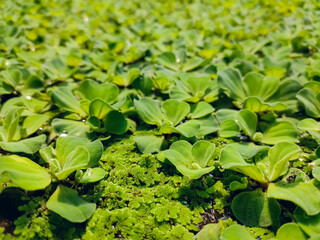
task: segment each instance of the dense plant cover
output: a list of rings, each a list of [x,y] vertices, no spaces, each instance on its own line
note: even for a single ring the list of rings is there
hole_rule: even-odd
[[[0,239],[218,239],[222,240],[245,239],[320,239],[320,233],[320,107],[320,30],[320,4],[317,0],[263,1],[239,0],[141,1],[105,0],[83,1],[16,0],[0,1]]]

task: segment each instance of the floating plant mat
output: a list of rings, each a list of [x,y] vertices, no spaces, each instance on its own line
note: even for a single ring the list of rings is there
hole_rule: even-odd
[[[320,107],[319,2],[312,0],[301,1],[237,0],[146,1],[132,0],[55,1],[43,0],[35,1],[13,0],[0,3],[0,239],[198,239],[202,240],[265,239],[320,239]]]

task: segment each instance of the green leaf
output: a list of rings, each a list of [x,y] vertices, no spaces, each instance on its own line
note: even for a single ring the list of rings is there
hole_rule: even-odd
[[[210,172],[214,169],[214,166],[210,167],[206,167],[207,162],[211,158],[214,151],[214,145],[210,143],[206,143],[206,141],[202,141],[197,145],[192,145],[186,141],[181,140],[172,144],[168,150],[163,151],[164,156],[176,167],[179,172],[191,179],[197,179],[201,177],[201,176]],[[204,151],[204,153],[200,153],[200,149]]]
[[[61,59],[57,58],[45,63],[43,66],[44,72],[48,75],[50,79],[57,80],[64,80],[70,77],[76,69],[77,68],[72,69],[62,62]]]
[[[80,183],[89,183],[96,182],[104,178],[105,176],[105,170],[101,168],[88,168],[83,175],[79,182]]]
[[[85,138],[89,137],[90,131],[90,126],[84,123],[85,122],[70,120],[66,119],[62,119],[54,118],[51,123],[56,133],[61,136],[72,136],[81,138]]]
[[[298,92],[296,96],[299,101],[304,105],[307,115],[318,118],[320,117],[320,95],[316,95],[312,90],[307,88],[303,88]]]
[[[48,115],[40,114],[34,114],[36,115],[31,115],[27,117],[26,118],[23,123],[23,129],[25,129],[25,134],[22,135],[22,137],[26,137],[32,134],[38,130],[49,118],[49,116]]]
[[[277,240],[285,240],[292,239],[307,240],[307,238],[306,236],[301,229],[298,224],[291,222],[292,223],[287,223],[281,226],[278,230],[276,236]]]
[[[215,113],[214,114],[216,118],[220,124],[226,120],[236,120],[237,118],[238,112],[237,110],[229,109],[221,109],[219,110]]]
[[[265,100],[269,97],[274,93],[275,93],[279,86],[280,82],[278,78],[272,77],[265,77],[262,75],[258,73],[254,72],[249,72],[251,73],[246,74],[243,80],[243,82],[247,90],[249,96],[254,96],[260,98],[261,100]]]
[[[315,167],[312,171],[312,173],[313,177],[319,181],[320,181],[320,166]]]
[[[46,139],[46,135],[43,134],[38,136],[29,138],[14,142],[0,142],[0,147],[6,151],[13,152],[20,152],[29,154],[33,154],[37,152]]]
[[[200,124],[202,123],[198,120],[189,120],[179,125],[175,128],[179,133],[188,138],[190,138],[196,135],[200,129]]]
[[[10,70],[5,70],[1,72],[2,77],[3,75],[4,81],[4,82],[11,86],[15,88],[18,86],[21,81],[22,77],[22,73],[17,69],[8,69]]]
[[[193,57],[189,59],[183,64],[183,71],[190,71],[199,67],[205,62],[205,60],[199,57]]]
[[[107,103],[113,103],[117,98],[119,94],[119,89],[115,84],[107,82],[102,84],[99,84],[98,82],[91,80],[85,80],[80,84],[79,89],[78,89],[82,96],[87,99],[91,101],[97,99],[99,99]]]
[[[58,160],[60,164],[60,171],[59,171],[55,173],[56,177],[60,180],[66,179],[71,173],[79,169],[82,169],[86,167],[89,162],[90,158],[89,152],[83,147],[81,146],[77,146],[73,151],[69,153],[65,161],[60,161],[58,157]]]
[[[200,140],[195,143],[192,148],[191,151],[194,158],[197,159],[197,163],[203,168],[206,167],[209,160],[212,156],[215,150],[215,146],[214,144],[204,140]]]
[[[227,90],[227,91],[232,99],[237,100],[241,100],[242,102],[246,96],[245,90],[244,89],[242,83],[241,77],[238,71],[233,69],[226,69],[226,70],[218,72],[218,80],[219,86],[223,89]]]
[[[177,70],[178,68],[178,66],[175,55],[173,53],[169,52],[165,52],[160,55],[159,55],[157,59],[159,63],[160,64],[172,70]]]
[[[60,87],[51,91],[51,97],[52,103],[59,107],[59,108],[64,110],[67,111],[77,113],[83,116],[86,116],[86,113],[84,111],[80,106],[80,101],[77,100],[69,87]]]
[[[315,120],[311,118],[306,118],[300,121],[299,122],[297,126],[299,129],[307,131],[308,130],[316,131],[320,131],[320,123]]]
[[[319,235],[320,235],[320,214],[319,214],[312,216],[308,216],[305,211],[301,208],[297,207],[294,213],[294,217],[296,220],[301,229],[310,236]]]
[[[226,230],[222,232],[220,239],[221,240],[256,240],[250,234],[243,226],[236,224],[229,226]]]
[[[96,209],[96,204],[87,202],[78,196],[77,191],[68,188],[63,186],[64,185],[59,185],[56,190],[53,194],[49,199],[46,205],[48,209],[58,214],[69,221],[78,223],[83,222],[90,218]]]
[[[210,79],[209,77],[189,77],[185,80],[188,85],[189,90],[192,94],[194,97],[201,98],[204,96],[206,91],[210,85],[211,80]]]
[[[224,137],[226,138],[233,137],[238,135],[240,130],[239,126],[235,120],[233,120],[229,119],[231,120],[226,120],[221,123],[219,128],[218,133],[220,137]]]
[[[88,139],[68,136],[69,137],[59,137],[56,142],[56,152],[57,158],[63,167],[70,153],[75,150],[78,146],[80,146],[84,148],[89,152],[90,160],[87,166],[88,167],[92,167],[96,165],[100,159],[102,155],[103,151],[103,147],[102,143],[98,140],[91,142]]]
[[[144,97],[137,101],[136,99],[134,102],[135,106],[138,113],[141,119],[145,122],[149,124],[154,124],[159,126],[163,124],[162,123],[164,117],[157,102],[149,97]]]
[[[247,163],[236,148],[236,146],[228,145],[227,146],[223,148],[220,154],[220,156],[219,161],[222,168],[229,169],[242,173],[250,177],[255,180],[262,182],[266,181],[262,172],[256,165]]]
[[[111,110],[107,115],[105,121],[105,129],[106,129],[108,133],[120,135],[125,133],[128,129],[128,121],[125,119],[123,114],[122,113],[115,110]]]
[[[244,109],[240,111],[239,112],[237,118],[238,122],[240,126],[246,134],[252,138],[255,132],[256,132],[257,122],[258,122],[257,115],[253,112],[249,110],[245,109]]]
[[[7,156],[0,156],[0,166],[1,164],[0,173],[0,179],[4,175],[10,179],[14,185],[26,190],[31,191],[42,189],[46,188],[51,182],[51,178],[44,168],[43,168],[31,160],[27,158],[14,155]]]
[[[202,138],[207,135],[217,131],[219,128],[218,122],[217,121],[215,117],[211,115],[208,116],[203,118],[197,119],[197,120],[200,124],[200,129],[196,132],[195,136],[198,138]]]
[[[188,115],[190,111],[190,107],[188,103],[180,101],[179,101],[172,99],[168,99],[170,100],[166,100],[162,105],[162,110],[166,118],[167,119],[171,122],[173,126],[175,126],[179,123]]]
[[[261,141],[263,143],[272,145],[275,144],[282,142],[298,142],[298,135],[297,131],[295,127],[292,123],[286,121],[283,121],[276,123],[264,131]]]
[[[102,119],[104,119],[110,111],[114,110],[108,103],[100,99],[96,99],[92,101],[89,106],[89,112],[90,116],[94,116],[101,120]]]
[[[210,224],[206,224],[195,236],[194,239],[197,240],[220,240],[219,236],[220,234],[220,228],[218,224],[216,223],[208,223]]]
[[[269,168],[268,176],[269,177],[267,177],[269,181],[273,181],[279,177],[280,176],[286,173],[288,169],[288,162],[291,160],[297,159],[298,158],[301,151],[301,150],[297,145],[292,143],[283,142],[275,145],[276,146],[271,147],[268,153],[269,159],[268,170]]]
[[[214,110],[214,109],[209,103],[205,102],[200,102],[193,105],[192,105],[191,109],[191,113],[190,114],[191,118],[200,118],[205,116],[213,112]]]
[[[3,123],[3,133],[4,137],[7,142],[20,140],[21,136],[20,129],[21,131],[19,124],[21,115],[24,110],[24,108],[16,107],[14,107],[10,110],[9,110],[4,118]]]
[[[232,201],[231,208],[234,215],[240,222],[247,226],[252,227],[259,227],[257,226],[266,227],[275,224],[278,220],[280,215],[281,209],[279,203],[274,199],[267,199],[265,195],[260,188],[256,190],[249,192],[243,192],[237,195]]]
[[[296,204],[300,207],[309,215],[317,215],[320,211],[320,192],[315,186],[310,183],[298,182],[300,183],[292,183],[283,185],[281,184],[270,184],[269,189],[268,187],[267,195],[269,198],[273,198],[290,201]]]
[[[229,185],[229,187],[231,191],[235,191],[245,189],[248,187],[248,181],[246,177],[242,177],[244,178],[241,178],[241,182],[237,181],[232,181]]]
[[[160,152],[162,143],[164,138],[163,137],[159,137],[152,135],[148,136],[134,136],[133,138],[136,143],[137,143],[139,150],[143,153],[151,153]]]
[[[254,143],[248,143],[242,142],[238,143],[239,142],[235,143],[228,144],[228,146],[234,146],[244,159],[249,159],[253,157],[258,153],[262,151],[271,148],[268,146],[255,145]]]
[[[255,97],[249,97],[247,98],[246,98],[243,104],[243,108],[246,109],[253,111],[258,113],[268,111],[283,111],[287,109],[288,108],[287,105],[284,104],[280,102],[277,102],[269,103],[261,101],[259,98]]]

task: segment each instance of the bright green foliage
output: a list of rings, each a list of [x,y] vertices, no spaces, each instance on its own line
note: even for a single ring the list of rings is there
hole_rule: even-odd
[[[64,218],[72,222],[83,222],[89,218],[95,212],[96,206],[94,203],[89,203],[85,201],[79,197],[77,191],[68,188],[63,186],[64,185],[59,185],[53,194],[49,199],[46,205],[48,209],[55,212],[60,215]]]
[[[0,2],[0,227],[0,239],[7,238],[36,239],[193,239],[195,234],[199,238],[232,239],[281,239],[286,238],[319,239],[320,139],[320,117],[319,2],[314,0],[263,1],[251,0],[129,1],[118,0],[68,1],[35,1],[13,0]],[[5,193],[12,190],[19,192],[21,216],[17,213],[17,207]],[[2,210],[7,203],[10,216],[6,216]]]
[[[198,179],[203,175],[210,172],[214,169],[214,166],[207,166],[209,161],[213,154],[215,150],[215,145],[209,142],[204,140],[196,142],[193,146],[186,141],[182,140],[176,142],[170,146],[170,149],[164,151],[163,153],[166,158],[176,167],[179,172],[191,179]]]
[[[0,159],[1,170],[0,171],[0,182],[3,184],[7,182],[12,182],[13,186],[16,186],[26,190],[35,190],[42,189],[46,187],[50,184],[51,178],[49,174],[45,171],[46,170],[31,160],[24,157],[20,157],[16,155],[12,155],[10,156],[1,156]]]

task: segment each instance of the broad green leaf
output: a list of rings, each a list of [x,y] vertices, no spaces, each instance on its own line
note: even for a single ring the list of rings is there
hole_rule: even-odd
[[[87,202],[78,196],[77,191],[63,186],[64,185],[59,185],[56,190],[53,194],[49,199],[46,205],[48,209],[58,214],[69,221],[77,223],[83,222],[90,218],[94,212],[96,208],[96,204]]]
[[[282,142],[298,142],[298,134],[296,128],[292,123],[286,121],[283,121],[276,123],[264,131],[261,141],[263,143],[273,145],[271,144],[276,144]]]
[[[258,73],[254,72],[249,72],[251,73],[246,74],[243,80],[243,82],[246,88],[249,97],[250,96],[254,96],[260,98],[261,100],[265,100],[266,99],[274,93],[278,88],[280,83],[279,79],[278,79],[274,77],[265,77],[262,75]]]
[[[162,123],[164,117],[157,102],[154,100],[148,97],[145,97],[137,101],[135,99],[134,103],[138,113],[141,119],[145,122],[149,124],[154,124],[159,126],[163,124]]]
[[[31,111],[35,113],[41,113],[45,111],[49,103],[49,101],[47,100],[42,100],[37,98],[37,95],[33,96],[28,95],[21,97],[22,100],[24,105]]]
[[[296,220],[298,224],[304,232],[308,234],[309,236],[320,235],[320,214],[317,214],[313,216],[308,216],[308,215],[303,209],[298,207],[295,211],[294,213],[294,217]]]
[[[229,185],[229,187],[231,191],[235,191],[245,189],[248,187],[248,181],[246,177],[242,177],[244,178],[241,178],[241,182],[237,181],[232,181]]]
[[[216,223],[208,223],[210,224],[206,224],[195,236],[194,239],[197,240],[220,240],[220,236],[219,238],[220,232],[220,228],[218,224]]]
[[[278,230],[276,236],[277,240],[285,240],[292,239],[307,240],[307,238],[303,231],[301,229],[298,224],[291,222],[292,223],[287,223],[281,226]]]
[[[223,231],[221,235],[220,240],[256,240],[250,234],[243,226],[236,224],[229,226],[225,231]]]
[[[320,211],[320,192],[315,186],[310,183],[298,182],[300,183],[293,183],[282,185],[284,184],[270,184],[266,195],[270,198],[274,198],[284,200],[290,201],[296,204],[300,207],[309,215],[317,215]]]
[[[298,92],[296,96],[299,101],[304,105],[305,110],[307,114],[308,115],[312,117],[319,118],[320,116],[320,97],[314,93],[311,89],[307,88],[303,88]]]
[[[114,110],[108,103],[100,99],[96,99],[92,101],[89,106],[89,114],[90,116],[94,116],[98,118],[99,119],[104,119],[110,111]]]
[[[238,112],[237,110],[229,109],[221,109],[214,113],[214,114],[216,118],[220,124],[226,120],[236,120],[237,118]]]
[[[268,177],[267,177],[269,181],[273,181],[280,176],[286,173],[288,169],[288,162],[291,160],[297,159],[301,150],[297,145],[292,143],[283,142],[275,145],[276,146],[271,147],[268,153],[269,159],[270,164],[268,164],[269,174],[268,172]]]
[[[175,128],[179,133],[188,138],[190,138],[196,135],[200,129],[201,125],[200,126],[201,122],[198,120],[189,120],[179,125]]]
[[[20,128],[19,124],[21,115],[24,110],[24,108],[16,107],[14,107],[10,110],[9,110],[4,118],[3,123],[3,133],[4,137],[7,142],[20,140],[21,136]]]
[[[249,110],[245,109],[244,109],[240,111],[239,112],[237,118],[238,122],[240,126],[246,134],[252,138],[255,132],[256,132],[257,122],[258,122],[257,115],[253,112]]]
[[[258,113],[268,111],[283,111],[287,109],[288,107],[284,104],[280,102],[277,102],[269,103],[261,101],[259,98],[255,97],[250,97],[246,98],[243,104],[243,108],[246,109],[253,111]]]
[[[239,143],[238,142],[236,143],[231,143],[227,145],[230,146],[234,146],[244,159],[249,159],[253,157],[258,153],[264,150],[266,150],[270,148],[271,147],[267,146],[256,145],[253,143],[247,143],[243,142]]]
[[[123,114],[122,113],[115,110],[111,110],[107,115],[105,121],[105,129],[106,129],[108,133],[120,135],[125,133],[128,129],[128,121],[125,119]]]
[[[235,120],[233,120],[229,119],[231,120],[226,120],[221,123],[219,128],[218,133],[220,137],[224,137],[226,138],[233,137],[238,135],[240,130],[239,126]]]
[[[201,177],[201,176],[210,172],[214,169],[214,166],[210,167],[206,167],[206,163],[212,156],[214,149],[214,145],[210,143],[206,143],[206,141],[202,141],[197,145],[192,145],[186,141],[181,140],[172,144],[168,150],[163,151],[164,156],[176,167],[179,172],[191,179],[197,179]],[[199,153],[200,149],[203,149],[204,153]]]
[[[51,91],[51,97],[52,103],[59,107],[59,108],[64,110],[67,111],[77,113],[83,116],[86,116],[86,113],[84,111],[80,106],[80,101],[77,100],[69,87],[60,87]]]
[[[10,70],[5,70],[1,72],[2,77],[3,75],[4,81],[4,82],[15,88],[18,86],[21,81],[22,77],[22,72],[17,69],[8,69]]]
[[[210,78],[208,77],[188,77],[186,80],[187,85],[188,83],[189,90],[192,94],[194,97],[201,98],[204,96],[207,89],[210,85]]]
[[[51,123],[56,133],[60,136],[71,136],[83,138],[88,138],[90,134],[90,126],[84,123],[85,122],[71,120],[65,119],[54,118]]]
[[[14,155],[9,155],[7,156],[0,156],[0,166],[1,164],[0,173],[0,179],[4,175],[10,179],[14,185],[26,190],[31,191],[42,189],[46,188],[51,182],[51,178],[45,169],[31,160],[27,158]]]
[[[100,159],[102,155],[103,150],[103,146],[101,142],[98,140],[91,142],[87,139],[85,138],[81,138],[68,136],[66,137],[59,137],[56,142],[56,152],[57,158],[61,164],[61,166],[63,166],[67,160],[68,157],[71,152],[75,150],[78,146],[82,146],[84,148],[89,152],[90,160],[87,167],[92,167],[96,165]]]
[[[50,79],[55,80],[64,80],[71,76],[76,69],[77,68],[70,68],[65,64],[58,58],[57,58],[45,63],[43,66],[44,72],[48,75]]]
[[[219,127],[218,123],[215,117],[211,115],[209,115],[207,116],[196,120],[200,123],[200,129],[197,131],[195,136],[198,138],[202,138],[207,135],[217,131]]]
[[[189,59],[183,64],[183,71],[190,71],[199,67],[203,64],[205,60],[203,58],[197,57],[193,57]]]
[[[237,195],[232,201],[231,209],[235,217],[242,223],[247,226],[252,227],[259,227],[257,226],[266,227],[276,223],[280,215],[281,209],[279,203],[274,199],[267,199],[265,195],[260,188],[256,190],[249,192],[243,192]]]
[[[178,64],[176,60],[176,58],[174,54],[170,52],[165,52],[160,55],[159,55],[157,59],[159,63],[160,64],[167,68],[171,69],[172,70],[177,70],[178,68]]]
[[[191,108],[191,112],[190,114],[191,118],[200,118],[212,113],[214,110],[214,109],[209,103],[205,102],[201,102],[194,104]]]
[[[105,83],[99,84],[98,82],[91,80],[84,80],[80,85],[78,90],[82,95],[85,98],[91,101],[97,99],[99,99],[107,103],[113,103],[117,98],[119,94],[119,89],[115,84],[107,82]]]
[[[151,153],[160,152],[162,143],[164,138],[163,137],[159,137],[152,135],[148,136],[134,136],[133,138],[136,143],[137,143],[139,150],[143,153]]]
[[[89,162],[90,158],[89,152],[84,148],[84,147],[80,146],[76,148],[67,156],[67,157],[65,161],[61,162],[59,161],[59,157],[58,159],[61,168],[59,172],[55,173],[56,177],[60,180],[66,179],[71,173],[79,169],[82,169],[86,167]]]
[[[169,94],[171,100],[172,99],[173,99],[181,101],[186,101],[190,102],[188,100],[192,98],[192,96],[186,91],[188,90],[185,90],[177,86],[173,86]]]
[[[315,167],[312,171],[312,173],[313,177],[319,181],[320,181],[320,166]]]
[[[32,134],[38,130],[49,118],[49,116],[47,115],[41,114],[37,114],[35,115],[31,115],[27,117],[26,118],[23,123],[23,129],[25,130],[25,134],[22,134],[22,137],[26,137]]]
[[[6,151],[11,152],[20,152],[29,154],[33,154],[37,152],[46,139],[46,135],[43,134],[38,136],[24,139],[19,141],[13,142],[0,142],[0,147]]]
[[[218,73],[218,78],[219,86],[223,89],[227,90],[228,93],[232,99],[237,100],[241,100],[242,102],[246,96],[245,90],[244,90],[242,81],[239,72],[233,69],[227,69]]]
[[[82,183],[89,183],[96,182],[104,178],[105,176],[105,170],[101,168],[88,168],[83,175],[79,182]]]
[[[171,122],[173,126],[175,126],[181,122],[189,113],[190,112],[190,108],[189,104],[185,102],[179,101],[172,99],[168,99],[170,100],[166,100],[162,105],[162,110],[166,118],[167,119]]]
[[[306,118],[304,119],[299,122],[297,127],[302,130],[306,130],[305,131],[309,130],[316,131],[320,131],[320,123],[315,120],[311,118]]]
[[[214,144],[204,140],[200,140],[195,143],[192,148],[191,151],[194,159],[197,159],[197,163],[203,168],[206,167],[209,160],[212,156],[215,150],[215,146]]]
[[[235,146],[233,146],[227,145],[227,146],[223,148],[220,154],[220,156],[219,161],[222,168],[229,169],[242,173],[250,177],[255,180],[262,182],[266,181],[262,172],[256,165],[247,163],[243,158]]]

